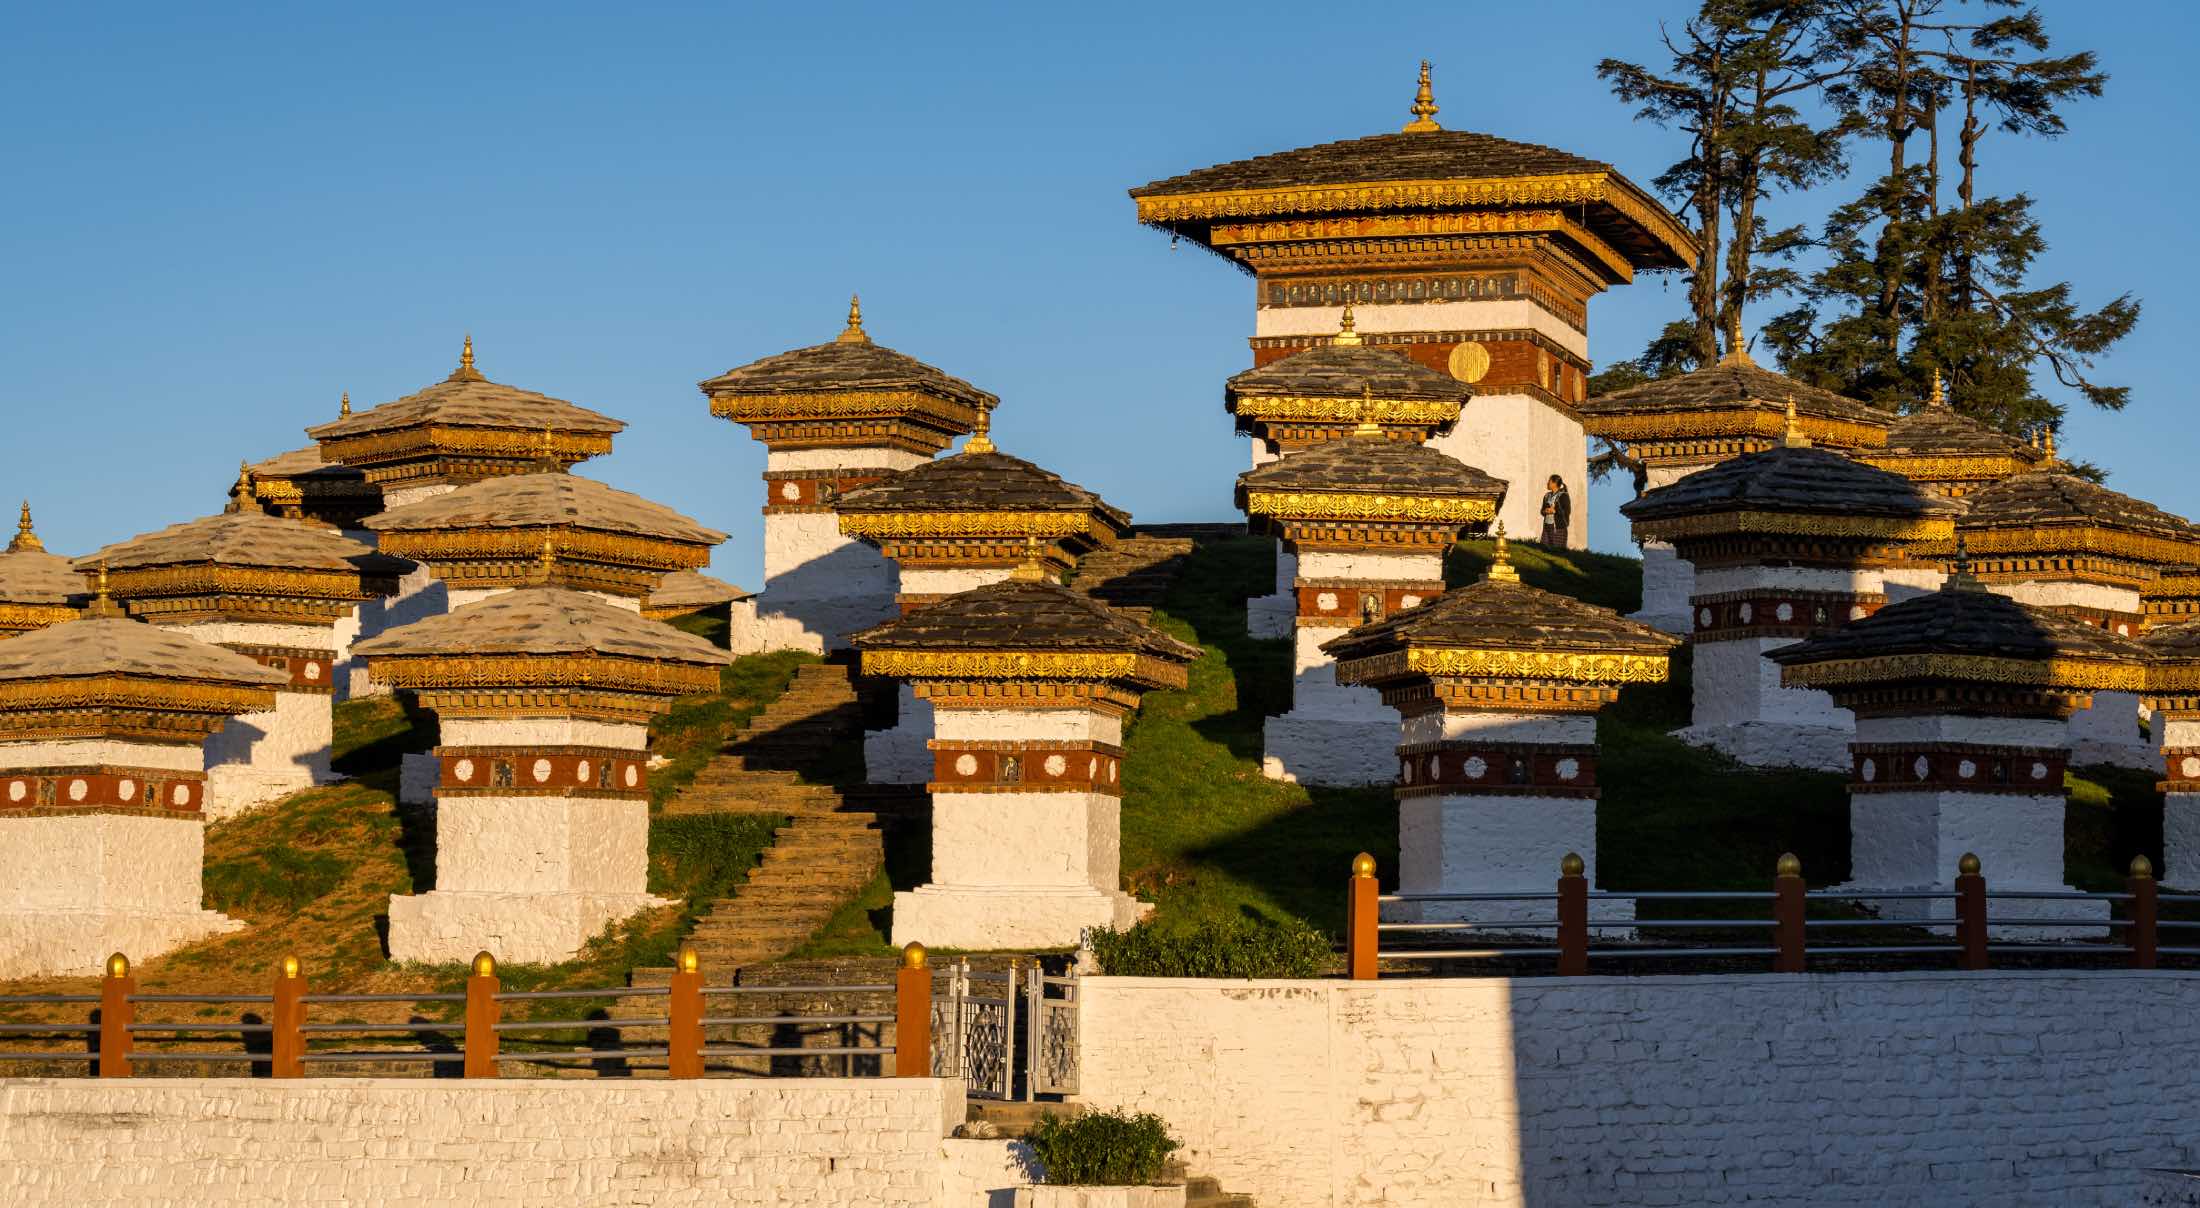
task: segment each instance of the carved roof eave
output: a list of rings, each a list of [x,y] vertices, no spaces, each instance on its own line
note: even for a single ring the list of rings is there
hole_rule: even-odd
[[[1372,397],[1237,394],[1229,391],[1226,395],[1226,409],[1242,423],[1318,423],[1344,426],[1367,422],[1397,426],[1439,428],[1455,423],[1465,408],[1461,400],[1439,401]]]
[[[1969,550],[1976,555],[2015,554],[2044,555],[2100,554],[2156,565],[2181,565],[2200,560],[2200,532],[2182,539],[2087,522],[2064,522],[2008,527],[1975,524],[1966,517],[1957,525]]]
[[[1492,521],[1503,492],[1477,497],[1362,493],[1345,491],[1303,491],[1283,492],[1243,491],[1241,507],[1251,518],[1277,523],[1314,522],[1386,522],[1417,525],[1463,525]]]
[[[1863,463],[1916,481],[1943,482],[1996,481],[2038,468],[2035,464],[2015,455],[1949,454],[1878,454],[1866,453],[1856,458]]]
[[[1761,437],[1775,442],[1786,433],[1785,404],[1759,402],[1709,408],[1633,413],[1599,412],[1585,406],[1578,412],[1587,435],[1626,443],[1691,440],[1726,437]],[[1815,444],[1841,450],[1866,450],[1884,447],[1887,436],[1886,426],[1815,415],[1799,404],[1796,425]]]
[[[648,697],[670,698],[716,691],[721,684],[718,667],[711,665],[592,654],[469,654],[453,653],[366,656],[373,679],[395,688],[425,692],[480,693],[582,690]]]
[[[17,603],[0,601],[0,635],[4,635],[40,629],[78,619],[83,615],[79,608],[65,603]]]
[[[275,708],[276,696],[273,686],[255,686],[184,679],[169,679],[137,674],[109,674],[105,675],[27,678],[0,682],[0,720],[10,714],[50,712],[56,710],[123,710],[220,719]]]
[[[328,461],[348,466],[371,467],[432,457],[472,458],[511,461],[531,465],[545,455],[543,429],[515,426],[460,425],[428,420],[391,427],[321,438],[321,450]],[[566,467],[611,452],[615,432],[552,430],[547,454]]]
[[[1603,204],[1641,231],[1658,253],[1642,259],[1639,268],[1693,268],[1701,251],[1693,234],[1674,216],[1615,171],[1586,171],[1500,177],[1385,180],[1318,185],[1225,189],[1193,193],[1151,194],[1134,198],[1139,222],[1187,235],[1211,247],[1199,226],[1227,218],[1559,204]]]
[[[2113,691],[2143,692],[2149,685],[2150,667],[2137,661],[2061,657],[2037,660],[1962,654],[1904,653],[1785,665],[1782,669],[1782,681],[1786,686],[1825,689],[1855,689],[1932,681],[2078,692]]]
[[[1565,649],[1433,646],[1410,643],[1406,646],[1338,661],[1335,674],[1339,684],[1381,687],[1409,681],[1450,679],[1494,683],[1566,686],[1598,685],[1616,687],[1629,684],[1665,682],[1670,666],[1667,654],[1623,653],[1592,649]]]
[[[532,567],[538,564],[547,540],[556,558],[652,571],[695,570],[709,563],[713,545],[670,537],[601,530],[576,524],[517,528],[386,530],[379,534],[379,551],[427,565],[496,562]]]
[[[710,414],[739,423],[781,423],[895,419],[913,421],[952,436],[971,432],[981,419],[979,407],[939,394],[907,389],[864,391],[747,392],[723,390],[710,394]]]
[[[1187,685],[1187,661],[1144,652],[1096,649],[1060,650],[925,651],[921,650],[867,649],[861,652],[863,674],[910,680],[1065,681],[1115,685],[1143,690],[1181,689]]]
[[[169,599],[195,597],[265,597],[325,602],[346,605],[394,592],[395,577],[373,575],[360,571],[312,570],[228,564],[201,561],[111,569],[108,576],[110,595],[125,604],[138,599]]]
[[[876,543],[899,540],[1017,541],[1028,537],[1043,540],[1086,538],[1097,544],[1111,543],[1129,532],[1128,523],[1100,507],[1071,510],[918,512],[894,511],[837,511],[841,533]]]
[[[1956,526],[1952,516],[1913,518],[1761,511],[1726,511],[1632,521],[1634,538],[1668,541],[1754,535],[1847,538],[1877,542],[1952,542]]]

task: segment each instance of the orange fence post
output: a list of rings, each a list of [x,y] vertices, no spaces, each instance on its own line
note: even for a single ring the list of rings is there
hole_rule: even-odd
[[[1556,884],[1557,948],[1557,973],[1562,976],[1582,976],[1588,973],[1588,884],[1585,874],[1585,863],[1578,853],[1569,852],[1561,859],[1560,876]]]
[[[905,946],[896,979],[896,1020],[895,1077],[927,1077],[931,1075],[931,1017],[932,979],[925,948],[921,943],[911,942]]]
[[[683,945],[679,951],[670,984],[668,1016],[668,1075],[677,1079],[701,1078],[704,1072],[703,981],[697,954],[692,947]]]
[[[305,1013],[303,998],[306,988],[298,959],[292,954],[282,958],[272,992],[270,1078],[294,1078],[303,1076],[304,1037],[302,1030]]]
[[[1376,863],[1372,855],[1364,852],[1354,856],[1348,887],[1346,939],[1347,951],[1347,977],[1353,980],[1370,980],[1378,977],[1379,936],[1379,885],[1375,875]]]
[[[118,952],[108,958],[100,993],[100,1001],[98,1073],[100,1077],[127,1077],[131,1075],[131,1038],[129,1027],[133,1019],[134,1007],[129,1000],[136,988],[127,957]]]
[[[486,950],[475,957],[466,984],[462,1072],[465,1078],[497,1078],[498,1035],[495,1029],[499,1014],[497,996],[500,986],[494,958]]]
[[[1974,854],[1966,853],[1959,859],[1959,872],[1955,880],[1956,902],[1956,930],[1959,947],[1958,966],[1964,970],[1983,970],[1989,968],[1986,888],[1979,859]]]
[[[1777,859],[1774,883],[1774,932],[1776,951],[1773,971],[1780,973],[1800,973],[1806,970],[1806,887],[1798,856],[1786,852]]]
[[[2153,969],[2157,967],[2159,937],[2157,884],[2153,875],[2150,861],[2143,855],[2134,857],[2129,867],[2127,887],[2132,896],[2129,943],[2132,950],[2132,968]]]

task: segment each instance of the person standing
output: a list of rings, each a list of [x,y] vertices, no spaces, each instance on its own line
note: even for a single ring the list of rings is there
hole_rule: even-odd
[[[1567,546],[1571,512],[1571,500],[1569,491],[1563,479],[1555,474],[1548,478],[1541,505],[1542,528],[1541,543],[1547,547],[1563,548]]]

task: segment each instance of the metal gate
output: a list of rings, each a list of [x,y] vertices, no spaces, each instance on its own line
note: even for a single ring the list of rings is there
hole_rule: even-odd
[[[964,1078],[969,1097],[1004,1100],[1020,1097],[1028,1102],[1040,1094],[1075,1094],[1078,1088],[1078,1005],[1076,977],[1048,977],[1035,961],[1027,966],[1015,961],[1006,973],[975,972],[964,959],[936,972],[931,1010],[933,1030],[932,1063],[935,1076]]]

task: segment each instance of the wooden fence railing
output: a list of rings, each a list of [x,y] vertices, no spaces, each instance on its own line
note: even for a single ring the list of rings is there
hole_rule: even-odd
[[[1593,892],[1579,856],[1567,854],[1552,892],[1381,893],[1374,858],[1363,853],[1354,860],[1347,890],[1346,975],[1355,980],[1377,978],[1380,965],[1469,967],[1479,962],[1503,962],[1508,970],[1583,976],[1595,966],[1614,972],[1630,961],[1664,961],[1676,972],[1710,962],[1728,971],[1758,960],[1771,972],[1800,973],[1830,958],[1922,958],[1964,970],[1987,970],[1998,956],[2018,957],[2028,967],[2066,963],[2098,968],[2105,962],[2153,970],[2163,957],[2200,958],[2200,894],[2162,891],[2146,858],[2133,859],[2123,892],[1990,890],[1977,857],[1964,855],[1949,890],[1807,889],[1797,857],[1783,854],[1766,891]],[[2164,919],[2165,905],[2191,917]],[[1682,918],[1663,913],[1686,903]]]
[[[621,1072],[656,1070],[678,1080],[735,1072],[733,1060],[860,1055],[877,1058],[881,1075],[930,1076],[931,972],[923,945],[909,944],[892,983],[871,985],[761,986],[708,985],[693,949],[682,948],[669,985],[515,991],[504,989],[491,953],[476,955],[460,993],[313,993],[295,957],[282,960],[268,994],[141,994],[125,955],[111,955],[97,994],[0,995],[0,1064],[84,1062],[99,1077],[132,1077],[143,1066],[169,1062],[231,1066],[281,1079],[410,1065],[452,1068],[465,1078],[496,1078],[520,1067],[554,1067],[575,1061],[619,1063]],[[712,1042],[709,1035],[760,1026],[777,1030],[836,1026],[880,1038],[885,1024],[894,1027],[894,1043],[851,1043],[828,1047]],[[889,1014],[850,1008],[838,1014],[755,1014],[741,1008],[755,996],[793,993],[871,1001],[890,993],[894,1006]],[[572,1002],[616,1003],[637,1000],[663,1003],[639,1017],[522,1018],[512,1008]],[[404,1022],[335,1018],[371,1004],[404,1004],[418,1009]],[[176,1009],[235,1008],[237,1021],[148,1019],[143,1014],[174,1014]],[[51,1016],[90,1007],[86,1021],[46,1022],[6,1018],[25,1009]],[[654,1032],[663,1038],[628,1045],[628,1031]],[[165,1047],[234,1041],[234,1048]],[[371,1041],[398,1035],[407,1039],[401,1048]],[[586,1039],[567,1045],[557,1037],[577,1031]]]

